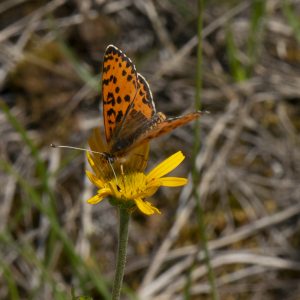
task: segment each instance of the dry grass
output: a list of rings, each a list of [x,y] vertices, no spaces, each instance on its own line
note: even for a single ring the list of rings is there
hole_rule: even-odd
[[[0,178],[1,185],[0,238],[0,299],[71,299],[71,286],[77,294],[91,295],[96,299],[108,299],[115,260],[117,220],[114,209],[107,202],[93,208],[84,202],[95,192],[83,175],[86,167],[84,153],[53,150],[48,146],[51,142],[85,147],[91,128],[103,123],[99,117],[99,82],[103,52],[109,43],[115,44],[130,56],[150,83],[158,109],[169,115],[178,115],[193,110],[195,92],[196,36],[196,1],[87,0],[81,1],[54,0],[49,1],[6,0],[0,3],[0,77],[1,101],[0,126],[1,137]],[[221,299],[300,299],[299,223],[300,205],[300,102],[300,1],[256,0],[252,1],[207,1],[204,14],[203,47],[203,109],[211,112],[202,118],[202,147],[196,161],[201,177],[198,187],[205,212],[211,259]],[[209,299],[209,287],[198,235],[194,200],[191,196],[192,185],[188,185],[176,194],[170,189],[161,189],[153,200],[164,214],[147,218],[135,213],[131,226],[128,258],[125,281],[128,298],[133,290],[142,299],[182,299],[189,271],[196,255],[197,261],[191,272],[190,299]],[[191,124],[151,143],[151,165],[180,149],[188,157],[176,175],[189,174],[194,136]]]

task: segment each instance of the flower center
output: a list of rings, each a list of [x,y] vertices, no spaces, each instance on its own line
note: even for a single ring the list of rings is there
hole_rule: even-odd
[[[115,197],[119,199],[130,200],[132,200],[141,197],[144,193],[147,187],[146,177],[145,174],[136,172],[134,173],[121,175],[116,178],[113,178],[108,184],[110,187],[114,196]]]

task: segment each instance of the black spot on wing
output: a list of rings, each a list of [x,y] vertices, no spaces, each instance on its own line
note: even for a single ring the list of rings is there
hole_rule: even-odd
[[[109,85],[109,79],[103,79],[102,84],[105,85]]]
[[[106,73],[110,70],[111,66],[112,65],[107,65],[107,66],[103,68],[103,73]]]
[[[115,122],[113,121],[115,117],[116,113],[114,109],[110,108],[112,109],[110,109],[107,111],[107,115],[108,123],[110,124],[114,124]],[[112,117],[114,118],[111,118]]]
[[[117,103],[120,104],[121,104],[122,100],[120,96],[118,96],[117,99]]]
[[[121,111],[122,110],[118,111],[116,118],[116,123],[118,123],[122,120],[123,116],[123,112]]]
[[[111,110],[110,108],[107,112],[107,116],[109,117],[113,115],[114,117],[116,114],[115,110],[111,108]]]
[[[116,102],[114,95],[112,92],[108,92],[107,97],[106,101],[105,99],[104,102],[106,104],[112,104],[110,105],[115,106]]]

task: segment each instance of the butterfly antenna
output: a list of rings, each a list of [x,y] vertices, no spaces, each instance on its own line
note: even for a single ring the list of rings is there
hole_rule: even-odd
[[[50,147],[55,148],[63,148],[76,150],[88,152],[102,155],[104,157],[108,160],[108,156],[107,154],[103,152],[95,151],[83,148],[70,146],[62,145],[60,145],[50,144]]]
[[[101,155],[106,159],[109,164],[113,173],[114,177],[116,181],[118,191],[119,191],[120,193],[121,189],[119,186],[116,174],[112,164],[113,160],[113,158],[109,157],[108,153],[102,152],[86,149],[84,148],[71,146],[61,145],[50,144],[50,147],[55,148],[61,148],[77,150],[82,151],[88,152]]]

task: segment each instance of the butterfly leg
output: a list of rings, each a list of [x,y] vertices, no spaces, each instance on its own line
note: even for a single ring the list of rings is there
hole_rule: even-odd
[[[124,169],[123,164],[120,165],[121,173],[122,177],[124,177]]]
[[[120,163],[120,167],[121,179],[124,189],[126,190],[125,178],[124,167],[122,163]]]

